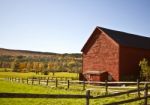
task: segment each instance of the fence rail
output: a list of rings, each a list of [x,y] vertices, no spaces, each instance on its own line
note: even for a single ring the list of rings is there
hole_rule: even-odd
[[[87,90],[85,95],[69,95],[61,94],[57,95],[51,94],[53,95],[47,94],[31,94],[15,93],[0,93],[0,98],[69,98],[85,98],[86,100],[86,105],[89,105],[90,103],[90,99],[98,99],[102,98],[118,96],[127,94],[127,95],[131,93],[135,93],[139,96],[133,99],[130,99],[117,102],[109,103],[104,105],[116,105],[121,104],[128,103],[140,100],[144,100],[144,105],[147,105],[147,99],[150,98],[150,96],[148,94],[148,89],[150,89],[150,87],[148,87],[148,85],[150,82],[141,82],[137,80],[137,82],[106,82],[108,81],[103,82],[81,81],[69,81],[71,80],[63,81],[58,81],[57,77],[55,80],[50,80],[50,78],[46,79],[33,79],[35,78],[27,79],[29,78],[25,79],[13,78],[8,78],[8,80],[20,82],[22,81],[24,84],[25,80],[27,84],[32,83],[30,84],[34,84],[35,80],[38,84],[41,84],[41,82],[45,82],[46,85],[48,85],[50,81],[55,83],[55,86],[58,87],[58,82],[61,83],[65,83],[68,89],[70,88],[70,84],[73,83],[78,83],[83,84],[83,90],[85,90],[86,86],[86,84],[101,84],[105,86],[105,95],[100,96],[96,96],[96,97],[90,95],[90,90]],[[110,94],[108,94],[108,88],[110,84],[129,84],[127,83],[132,84],[134,84],[133,83],[137,85],[135,89],[123,92],[116,93]],[[140,88],[139,84],[145,84],[145,86],[144,88]],[[142,91],[144,91],[144,96],[141,96],[140,93]]]
[[[52,94],[37,94],[23,93],[0,93],[0,98],[86,98],[86,95],[74,95],[66,94],[68,95],[64,94],[60,94],[58,95]]]
[[[87,90],[85,95],[78,95],[64,94],[37,94],[23,93],[0,93],[0,98],[60,98],[58,99],[62,98],[66,98],[69,99],[74,98],[78,99],[85,98],[86,100],[86,101],[85,105],[89,105],[89,100],[92,99],[92,96],[90,96],[90,90]]]
[[[40,85],[43,84],[44,85],[45,83],[45,86],[49,86],[50,81],[52,84],[52,82],[56,84],[55,85],[53,84],[56,88],[57,87],[61,84],[58,83],[62,83],[66,85],[69,90],[70,86],[70,85],[74,83],[83,84],[82,87],[84,91],[86,88],[86,86],[84,85],[88,84],[84,82],[86,81],[69,80],[64,81],[66,80],[60,80],[56,78],[55,79],[47,78],[41,78],[43,79],[39,78],[23,78],[25,79],[21,78],[17,78],[9,77],[10,78],[5,78],[8,80],[17,82],[22,83],[20,82],[25,83],[33,85],[36,84]]]
[[[137,82],[122,82],[124,81],[118,82],[109,82],[107,81],[103,82],[87,81],[69,80],[71,79],[67,80],[63,79],[61,80],[57,78],[53,79],[55,78],[39,78],[41,77],[37,78],[33,77],[34,78],[18,78],[10,77],[6,79],[12,81],[13,81],[21,83],[21,82],[24,83],[33,85],[37,84],[35,85],[42,85],[55,87],[64,86],[68,89],[71,88],[71,85],[77,83],[75,84],[80,84],[81,87],[82,85],[82,90],[86,90],[87,88],[87,84],[89,84],[94,85],[91,87],[96,86],[104,86],[105,88],[105,94],[108,94],[109,93],[109,89],[114,88],[118,88],[116,87],[114,86],[119,86],[119,88],[132,88],[138,89],[140,88],[139,85],[147,83],[148,84],[150,84],[150,82],[142,82],[144,81],[140,82],[138,79]],[[128,85],[130,85],[133,84],[136,86],[129,87]],[[140,98],[140,93],[138,90],[138,93],[137,93]],[[49,83],[54,83],[52,84]],[[127,84],[127,87],[126,86]],[[120,87],[121,86],[123,87]]]
[[[144,97],[139,97],[141,98],[137,98],[125,100],[117,102],[116,102],[105,104],[103,105],[116,105],[128,103],[138,101],[146,98]],[[150,96],[146,97],[149,98]],[[148,104],[143,104],[146,105]]]
[[[141,100],[144,99],[144,105],[147,105],[148,104],[147,99],[150,98],[150,95],[148,95],[148,89],[150,89],[150,86],[149,88],[147,84],[145,84],[145,87],[140,89],[127,91],[128,92],[123,92],[110,95],[107,95],[111,97],[113,96],[117,96],[125,94],[133,93],[139,91],[143,91],[144,89],[144,96],[143,97],[139,97],[132,99],[125,100],[117,102],[114,102],[107,104],[104,105],[116,105],[128,103]],[[104,98],[102,97],[95,97],[98,98]]]

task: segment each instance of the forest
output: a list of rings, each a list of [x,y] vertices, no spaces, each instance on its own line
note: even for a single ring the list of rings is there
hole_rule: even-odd
[[[46,53],[36,52],[35,56],[32,52],[29,52],[33,54],[30,54],[26,55],[27,52],[23,52],[22,54],[16,54],[15,56],[10,54],[6,55],[2,54],[0,56],[0,68],[5,68],[4,70],[5,72],[10,70],[14,72],[27,72],[44,73],[45,75],[48,74],[50,72],[70,72],[79,73],[81,71],[82,63],[82,59],[81,54],[77,53],[73,54],[64,54],[48,53],[44,54]],[[33,56],[30,56],[31,55]]]

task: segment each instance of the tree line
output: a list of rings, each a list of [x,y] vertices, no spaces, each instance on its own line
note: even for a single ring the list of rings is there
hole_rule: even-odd
[[[32,57],[28,56],[0,56],[0,68],[10,68],[15,72],[34,72],[39,73],[39,72],[47,74],[49,72],[74,72],[79,73],[81,71],[82,63],[82,59],[80,55],[78,54],[72,55],[64,54],[62,55],[56,55],[45,57],[36,56]]]

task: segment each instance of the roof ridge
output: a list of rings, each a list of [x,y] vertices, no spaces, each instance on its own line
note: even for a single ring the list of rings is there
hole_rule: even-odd
[[[87,46],[91,39],[96,35],[95,32],[98,31],[104,32],[106,34],[120,45],[128,47],[137,48],[143,49],[150,50],[150,37],[147,37],[133,34],[125,32],[114,30],[110,29],[97,26],[87,41],[83,47],[81,51],[85,51],[84,50]]]
[[[137,37],[149,38],[150,40],[150,37],[145,36],[141,35],[134,34],[129,32],[119,31],[121,30],[115,30],[103,27],[97,26],[96,28],[102,29],[103,31],[103,29],[106,30],[117,32],[118,32],[130,35]]]

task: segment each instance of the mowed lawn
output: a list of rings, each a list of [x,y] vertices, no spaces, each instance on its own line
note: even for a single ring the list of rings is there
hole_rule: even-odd
[[[86,91],[78,90],[56,88],[52,88],[44,86],[30,85],[20,83],[12,82],[4,80],[0,80],[0,93],[4,92],[15,93],[30,93],[47,94],[85,94]],[[36,99],[32,98],[0,98],[0,105],[85,105],[85,99],[57,99],[39,98]],[[128,97],[127,95],[122,95],[124,96],[115,97],[100,99],[91,99],[90,101],[90,105],[104,105],[104,103],[108,103],[117,101],[124,100],[129,98],[133,98],[133,96]],[[142,103],[138,101],[139,102],[130,103],[125,105],[139,105]]]

